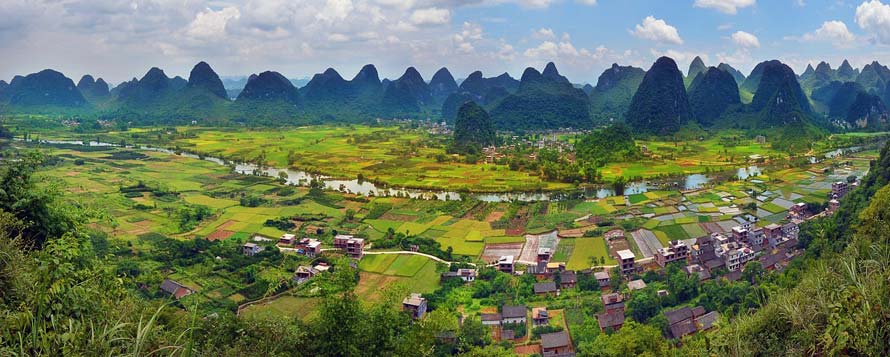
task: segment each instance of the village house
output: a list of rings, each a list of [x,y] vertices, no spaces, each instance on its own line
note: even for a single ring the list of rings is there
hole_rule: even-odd
[[[307,266],[300,265],[296,270],[292,279],[298,283],[301,283],[313,277],[319,273],[317,269]]]
[[[537,256],[537,261],[540,262],[549,262],[550,259],[552,254],[552,250],[550,248],[542,247],[538,249]]]
[[[597,319],[599,327],[602,332],[606,332],[609,328],[613,331],[619,330],[622,326],[625,319],[625,313],[623,310],[615,309],[603,313],[597,314]]]
[[[538,279],[547,279],[551,276],[547,271],[547,262],[538,262],[537,264],[528,266],[525,272],[526,274],[530,274],[534,275]]]
[[[839,208],[840,206],[840,202],[836,199],[831,199],[828,204],[828,206],[826,210],[827,214],[831,215],[832,214],[836,212]]]
[[[502,318],[500,313],[482,313],[480,316],[483,325],[488,326],[500,326]]]
[[[783,248],[778,248],[773,251],[768,252],[760,257],[759,261],[764,269],[768,271],[778,270],[782,267],[779,265],[786,261],[787,250]]]
[[[556,283],[552,281],[545,282],[535,283],[533,287],[535,294],[541,296],[551,296],[557,293]]]
[[[564,330],[559,332],[551,333],[541,335],[542,356],[547,357],[563,357],[574,356],[574,351],[570,341],[568,333]]]
[[[546,307],[536,307],[532,309],[532,317],[534,326],[545,326],[549,324],[549,315]]]
[[[165,279],[160,286],[161,290],[171,295],[178,300],[185,296],[187,296],[195,292],[194,290],[179,283],[170,279]]]
[[[670,241],[668,247],[658,248],[655,255],[656,261],[660,266],[664,267],[668,264],[675,261],[685,261],[689,252],[688,246],[684,242],[675,240],[676,241]]]
[[[560,288],[565,289],[574,288],[577,283],[577,275],[575,271],[571,270],[567,270],[560,273]]]
[[[723,258],[726,269],[731,272],[739,270],[749,261],[755,258],[755,252],[750,248],[738,242],[732,242],[721,245],[717,250],[717,256]]]
[[[296,247],[297,252],[310,257],[314,257],[321,253],[321,246],[322,242],[318,240],[309,238],[302,238],[297,242]]]
[[[678,309],[667,311],[663,313],[668,323],[670,333],[672,338],[678,339],[684,336],[696,333],[696,332],[710,329],[719,316],[716,312],[707,313],[703,307],[699,306],[693,308],[687,307],[683,307]]]
[[[762,246],[766,236],[764,228],[760,227],[757,227],[749,230],[748,242],[752,245],[756,247]]]
[[[748,229],[742,226],[734,226],[736,227],[732,227],[731,231],[732,239],[736,241],[742,242],[747,240],[749,235]]]
[[[507,256],[501,256],[496,263],[497,266],[500,271],[511,274],[514,272],[515,265],[514,260],[514,256],[511,255]]]
[[[289,246],[293,246],[295,243],[296,236],[293,234],[283,234],[283,235],[279,237],[278,244],[281,245]]]
[[[502,321],[501,319],[502,324],[522,324],[526,323],[527,319],[527,310],[525,305],[511,306],[513,305],[506,305],[502,307],[501,315]]]
[[[710,280],[711,276],[710,272],[699,264],[693,264],[685,267],[684,269],[688,275],[696,275],[700,281]]]
[[[477,274],[475,269],[462,268],[453,272],[449,271],[442,274],[442,279],[459,278],[465,282],[471,282],[475,281]]]
[[[700,262],[704,256],[710,253],[713,253],[713,248],[712,239],[709,235],[695,238],[695,242],[692,246],[690,252],[691,258]]]
[[[632,251],[628,250],[619,250],[617,252],[619,259],[622,274],[630,274],[636,271],[635,257]]]
[[[421,319],[426,314],[427,308],[427,302],[426,298],[423,298],[421,294],[417,293],[411,293],[409,297],[406,297],[403,301],[403,310],[409,312],[413,319]]]
[[[605,271],[594,272],[594,276],[598,283],[601,288],[605,287],[610,285],[610,277],[609,272]]]
[[[843,181],[839,181],[832,183],[831,191],[828,198],[840,200],[849,192],[849,186],[850,186],[847,182]]]
[[[794,205],[789,209],[789,217],[793,219],[799,219],[803,220],[809,217],[809,213],[808,213],[806,204],[802,203],[798,203]]]
[[[329,264],[325,262],[320,262],[312,268],[316,270],[320,273],[328,272],[330,268],[331,268]],[[349,265],[355,269],[357,269],[357,265],[353,265],[353,263],[349,263],[351,264]]]
[[[783,233],[782,232],[782,226],[774,223],[771,223],[763,228],[766,240],[770,245],[774,246],[778,240],[782,237]]]
[[[341,235],[339,234],[334,237],[334,247],[337,248],[343,249],[345,254],[350,257],[356,259],[361,259],[363,255],[364,243],[364,239],[360,238],[356,238],[351,235]]]
[[[242,251],[245,256],[253,256],[258,253],[262,251],[264,248],[254,243],[249,242],[242,245]]]
[[[561,272],[565,270],[565,263],[561,262],[548,262],[546,270],[548,274],[555,274]]]
[[[786,223],[782,225],[782,230],[784,237],[790,240],[797,240],[799,235],[800,229],[800,225],[804,221],[797,219],[793,219]]]
[[[603,303],[604,307],[604,311],[607,312],[615,310],[619,310],[623,312],[625,309],[623,301],[623,295],[619,293],[609,293],[605,294],[602,294],[601,299]]]
[[[646,283],[643,280],[639,279],[635,280],[632,280],[627,283],[627,288],[632,291],[637,290],[641,290],[647,287]]]

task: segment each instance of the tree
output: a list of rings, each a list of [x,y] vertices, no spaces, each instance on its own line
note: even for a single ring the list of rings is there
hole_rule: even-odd
[[[679,302],[684,302],[691,299],[697,295],[699,283],[697,275],[691,275],[687,274],[682,270],[681,265],[683,263],[671,263],[667,269],[667,282],[669,291],[674,295]]]
[[[484,326],[479,318],[468,318],[459,329],[457,334],[459,351],[466,352],[478,347],[482,347],[491,344],[491,334],[487,327]]]
[[[13,214],[17,219],[26,225],[21,233],[26,245],[41,247],[49,237],[58,237],[65,233],[73,230],[77,226],[85,221],[90,212],[80,209],[70,209],[66,203],[60,201],[61,191],[59,187],[51,183],[47,185],[38,186],[37,181],[33,176],[34,172],[44,164],[46,157],[37,151],[24,153],[17,160],[5,160],[3,165],[0,165],[0,210]]]
[[[627,304],[630,316],[632,316],[638,322],[644,323],[659,312],[661,308],[661,304],[653,286],[647,286],[646,288],[634,292],[630,300]]]
[[[661,331],[654,327],[637,323],[633,321],[626,321],[620,330],[610,335],[601,334],[592,342],[586,342],[579,345],[578,351],[580,355],[597,357],[601,356],[605,357],[634,356],[661,356],[666,355],[668,346],[665,340],[661,335]]]
[[[741,280],[755,284],[759,282],[766,273],[766,272],[763,268],[761,263],[757,261],[751,261],[746,263],[741,276]]]

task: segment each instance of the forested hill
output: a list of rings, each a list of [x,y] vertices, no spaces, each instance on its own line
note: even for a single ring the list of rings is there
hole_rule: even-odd
[[[552,62],[547,64],[542,73],[533,68],[527,68],[521,77],[518,91],[503,98],[490,112],[497,128],[503,130],[529,129],[592,128],[592,122],[590,118],[588,97],[583,90],[576,88],[563,76],[558,71]]]
[[[628,108],[626,119],[629,126],[640,133],[659,135],[668,135],[674,133],[692,119],[692,113],[682,75],[673,59],[666,57],[660,57],[646,73]]]
[[[597,122],[605,122],[612,119],[623,119],[631,100],[636,92],[646,73],[643,69],[630,66],[620,66],[616,63],[604,71],[599,77],[596,85],[589,95],[591,106],[591,114]]]

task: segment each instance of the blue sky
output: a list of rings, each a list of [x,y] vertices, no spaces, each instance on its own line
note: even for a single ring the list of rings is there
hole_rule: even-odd
[[[526,66],[541,68],[550,60],[575,83],[594,83],[601,71],[615,62],[647,68],[661,54],[675,58],[684,71],[694,56],[701,55],[710,66],[724,61],[747,73],[759,61],[778,58],[801,72],[807,64],[827,60],[835,67],[846,57],[856,68],[874,60],[890,63],[890,1],[882,0],[529,0],[96,0],[3,0],[0,4],[0,52],[0,80],[52,67],[76,78],[87,73],[103,77],[114,83],[140,76],[154,65],[173,75],[186,75],[193,64],[204,59],[222,75],[245,75],[273,69],[293,78],[306,77],[332,66],[349,79],[366,63],[375,63],[383,77],[397,78],[407,66],[416,66],[427,79],[441,66],[447,66],[458,79],[477,69],[491,76],[507,71],[517,78]]]

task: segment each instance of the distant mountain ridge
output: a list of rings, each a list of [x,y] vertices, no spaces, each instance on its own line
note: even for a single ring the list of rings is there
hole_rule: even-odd
[[[565,128],[587,129],[614,121],[626,121],[630,127],[645,134],[670,135],[686,124],[710,127],[775,128],[798,122],[828,128],[843,121],[861,127],[860,123],[883,123],[886,104],[890,99],[890,69],[876,61],[857,70],[846,59],[835,69],[826,61],[815,63],[798,76],[787,66],[776,60],[760,62],[747,77],[727,63],[707,68],[702,58],[696,56],[690,64],[685,77],[681,71],[653,65],[657,73],[638,68],[614,64],[601,73],[595,85],[574,83],[561,74],[554,63],[547,63],[540,72],[528,67],[518,81],[507,73],[487,78],[475,70],[459,83],[447,68],[441,66],[427,82],[416,68],[410,66],[395,80],[381,79],[374,65],[366,65],[349,81],[332,68],[316,74],[300,88],[279,72],[266,71],[246,77],[221,77],[205,62],[199,62],[192,69],[187,79],[167,76],[161,68],[153,67],[143,75],[112,88],[101,78],[85,75],[76,83],[59,72],[47,70],[25,76],[16,76],[8,83],[0,80],[0,104],[6,112],[59,112],[125,120],[137,123],[180,123],[186,120],[213,120],[249,123],[259,117],[263,123],[361,122],[381,118],[421,118],[453,122],[460,107],[467,102],[475,102],[489,113],[493,123],[499,130],[531,130]],[[684,85],[682,90],[674,85],[678,74]]]

